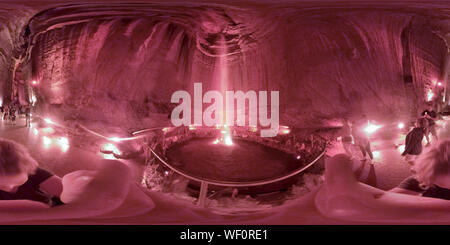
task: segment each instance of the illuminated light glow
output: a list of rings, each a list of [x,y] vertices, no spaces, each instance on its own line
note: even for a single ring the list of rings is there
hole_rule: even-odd
[[[445,124],[445,120],[436,120],[435,123],[437,125],[444,125]]]
[[[279,133],[280,135],[285,134],[289,134],[291,132],[288,126],[280,126]]]
[[[377,151],[373,151],[372,153],[374,158],[375,158],[379,159],[381,156],[381,152]]]
[[[399,129],[403,129],[405,125],[403,124],[405,123],[399,123],[398,126]]]
[[[224,138],[223,138],[225,145],[229,146],[233,145],[233,142],[231,136],[230,129],[227,124],[224,124],[225,134]]]
[[[113,160],[117,159],[113,156],[114,155],[109,154],[103,154],[104,159]]]
[[[112,143],[109,143],[105,144],[103,148],[105,151],[109,151],[113,152],[117,154],[120,154],[120,152],[115,145],[111,144]]]
[[[189,130],[195,130],[197,128],[195,126],[191,125],[189,125]]]
[[[223,129],[221,131],[222,136],[221,137],[214,140],[213,144],[217,144],[221,143],[226,145],[229,146],[233,145],[233,143],[231,135],[230,130],[229,128],[225,128],[225,124]]]
[[[1,98],[0,100],[0,106],[4,105],[3,104],[3,102]]]
[[[442,86],[442,83],[440,82],[439,81],[438,86]]]
[[[43,143],[45,146],[49,146],[52,142],[52,140],[46,136],[44,136],[43,139]]]
[[[436,85],[437,81],[435,80],[432,81],[433,85]]]
[[[68,138],[66,137],[61,137],[57,139],[57,142],[60,144],[68,145],[69,143]]]
[[[107,139],[114,142],[128,141],[140,138],[139,136],[134,136],[136,137],[129,137],[125,138],[113,137]]]
[[[427,101],[431,101],[434,96],[434,94],[431,89],[429,91],[428,89],[427,96]]]
[[[233,145],[233,143],[230,135],[226,135],[225,138],[225,144],[229,146]]]
[[[45,118],[44,121],[50,124],[54,124],[54,122],[49,118]]]
[[[166,127],[166,128],[161,129],[163,130],[161,131],[166,132],[170,129]]]
[[[300,155],[299,155],[295,158],[299,160],[301,157]]]
[[[371,134],[378,130],[378,129],[382,127],[383,126],[378,125],[370,124],[370,122],[368,126],[364,128],[364,130],[367,134]]]
[[[33,127],[33,131],[32,129],[34,135],[38,135],[39,133],[38,129],[34,128]]]
[[[255,126],[252,127],[252,132],[257,132],[257,127]]]
[[[37,99],[35,95],[32,95],[32,99],[31,99],[33,106],[37,101]]]
[[[117,147],[113,144],[109,143],[105,143],[107,144],[104,144],[102,148],[103,150],[108,152],[112,152],[118,155],[122,154],[121,153]],[[106,155],[110,155],[108,154],[103,154]]]
[[[32,85],[37,85],[38,83],[38,81],[34,80],[32,81]]]
[[[69,148],[69,145],[60,145],[60,147],[62,151],[63,152],[67,152]]]
[[[66,152],[69,148],[69,143],[68,138],[64,137],[61,137],[56,140],[57,143],[60,147],[63,152]]]
[[[403,153],[405,149],[405,145],[402,145],[398,147],[398,151],[401,153]]]
[[[108,139],[115,142],[119,142],[122,140],[120,138],[116,137],[113,137],[111,138]]]
[[[46,134],[52,134],[56,131],[51,127],[47,127],[40,130],[42,131],[42,132]]]
[[[281,131],[280,129],[280,134],[289,134],[290,132],[290,130],[288,129],[282,129]]]

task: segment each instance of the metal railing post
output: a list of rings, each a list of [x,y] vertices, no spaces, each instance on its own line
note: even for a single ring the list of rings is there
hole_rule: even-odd
[[[208,183],[204,181],[202,181],[201,184],[200,192],[197,205],[201,207],[204,207],[207,194],[208,188]]]

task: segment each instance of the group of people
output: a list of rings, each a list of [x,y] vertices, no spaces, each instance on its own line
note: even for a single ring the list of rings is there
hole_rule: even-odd
[[[394,192],[429,197],[450,200],[450,140],[446,140],[439,143],[434,144],[428,151],[423,154],[421,154],[415,162],[413,168],[414,174],[405,180],[397,187],[390,191]]]
[[[12,122],[10,123],[15,124],[16,119],[16,115],[17,107],[13,104],[9,105],[3,106],[0,107],[0,111],[1,111],[3,115],[2,116],[3,120],[7,122]]]
[[[436,121],[438,118],[438,113],[433,110],[433,104],[428,104],[426,109],[420,115],[416,121],[415,126],[407,135],[405,141],[405,149],[402,154],[409,163],[413,165],[412,170],[414,174],[406,179],[397,187],[391,190],[393,192],[450,200],[450,140],[439,141],[436,130]],[[426,140],[426,146],[431,146],[430,133],[433,140],[433,146],[429,148],[426,152],[422,153],[423,149],[422,144],[424,137]]]
[[[31,123],[31,110],[30,106],[21,106],[14,103],[11,104],[3,106],[4,105],[0,106],[0,111],[2,114],[2,119],[7,122],[11,122],[14,126],[16,122],[17,114],[25,114],[26,122],[26,127],[30,127]]]
[[[405,141],[405,148],[402,154],[405,158],[407,162],[412,163],[422,152],[422,142],[425,137],[427,143],[426,146],[429,146],[431,142],[430,133],[434,141],[438,141],[438,138],[436,128],[437,112],[433,110],[432,104],[428,104],[426,109],[420,114],[420,117],[416,120],[414,128],[407,134]],[[356,154],[352,151],[352,146],[358,147],[361,152],[363,161],[367,161],[371,164],[373,164],[373,155],[368,135],[364,132],[364,128],[368,125],[369,122],[366,115],[364,114],[350,121],[349,119],[344,117],[342,142],[345,152],[352,157]]]
[[[394,188],[389,191],[400,193],[450,200],[450,140],[439,141],[436,130],[436,121],[438,118],[438,113],[433,108],[432,104],[428,104],[426,109],[420,115],[415,122],[415,126],[407,135],[405,141],[405,149],[402,154],[410,164],[415,165],[411,168],[414,174],[402,182],[398,187]],[[351,146],[357,146],[363,155],[363,160],[366,160],[366,156],[369,156],[370,160],[374,159],[371,151],[369,138],[363,131],[368,121],[366,116],[363,115],[358,118],[350,121],[345,118],[343,130],[342,143],[347,155],[353,157],[354,153]],[[422,143],[425,137],[426,141],[426,146],[430,146],[433,140],[432,146],[428,148],[426,152],[422,153],[423,149]]]
[[[433,109],[432,104],[428,104],[426,109],[422,112],[420,117],[416,119],[415,126],[407,135],[405,141],[405,149],[402,154],[406,159],[409,163],[413,163],[416,158],[421,154],[423,149],[422,144],[423,139],[425,138],[427,143],[426,146],[429,146],[431,142],[429,134],[430,136],[430,133],[434,141],[438,141],[438,135],[437,137],[436,127],[437,113]]]

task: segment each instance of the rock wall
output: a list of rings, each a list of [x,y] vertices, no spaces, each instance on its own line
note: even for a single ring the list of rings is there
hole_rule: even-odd
[[[317,3],[288,5],[271,3],[270,8],[265,4],[184,4],[76,4],[42,11],[31,19],[30,26],[32,40],[31,75],[27,79],[40,80],[38,101],[62,113],[66,119],[98,121],[133,128],[156,126],[169,124],[168,115],[174,105],[170,103],[170,97],[175,90],[193,91],[193,82],[202,82],[204,90],[225,89],[218,75],[226,69],[226,88],[230,90],[280,90],[280,111],[281,123],[301,127],[324,125],[328,119],[362,113],[381,120],[395,119],[419,108],[424,98],[426,84],[441,75],[447,48],[432,23],[439,16],[442,21],[443,12],[434,12],[429,9],[442,9],[442,6],[421,4],[367,6],[363,4],[346,5]],[[412,76],[413,94],[408,94],[406,76]]]

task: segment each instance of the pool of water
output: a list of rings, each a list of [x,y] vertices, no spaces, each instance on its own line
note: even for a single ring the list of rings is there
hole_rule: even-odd
[[[188,141],[171,146],[166,152],[166,156],[171,164],[180,169],[194,176],[205,178],[212,180],[231,181],[255,181],[282,176],[304,165],[292,155],[286,153],[257,143],[238,139],[233,139],[233,145],[214,144],[214,138],[195,138]]]

